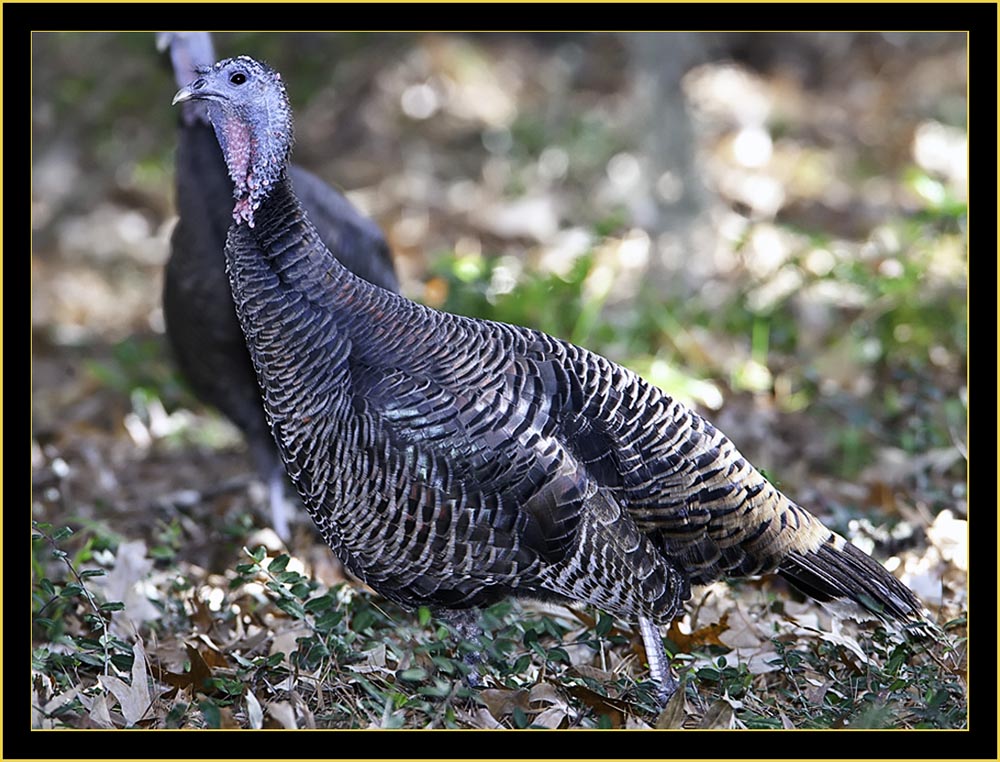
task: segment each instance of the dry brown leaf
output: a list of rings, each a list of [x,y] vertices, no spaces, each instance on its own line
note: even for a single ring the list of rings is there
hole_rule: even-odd
[[[212,675],[212,669],[195,646],[189,643],[185,643],[186,650],[191,667],[189,673],[187,673],[190,677],[188,684],[192,686],[196,689],[202,689],[206,681],[210,679]]]
[[[810,638],[815,637],[816,632],[822,629],[820,618],[821,610],[814,604],[810,602],[799,604],[793,601],[785,601],[785,616],[781,618],[795,626],[792,632],[796,635]]]
[[[273,639],[269,651],[269,656],[280,652],[285,654],[287,662],[288,657],[296,651],[298,647],[298,638],[307,637],[312,633],[306,628],[297,624],[293,624],[286,629],[280,630],[281,625],[276,622],[276,628],[273,634]]]
[[[80,687],[72,687],[66,691],[56,695],[46,702],[41,708],[41,713],[36,715],[33,711],[33,716],[32,727],[37,727],[50,729],[54,727],[54,722],[51,718],[52,713],[74,699],[79,694],[82,700],[85,694],[80,694]],[[37,701],[33,701],[33,710],[35,705]],[[34,724],[37,719],[38,724]]]
[[[586,630],[591,630],[595,628],[598,620],[596,616],[591,615],[587,610],[568,606],[560,606],[561,612],[560,613],[568,618],[572,618],[577,620],[584,625]],[[627,636],[632,632],[627,628],[618,627],[617,620],[612,625],[608,631],[607,636]],[[573,639],[573,635],[570,634],[565,637],[567,641]],[[550,611],[547,607],[544,611]]]
[[[762,650],[764,649],[753,652],[748,656],[742,654],[738,654],[740,661],[745,662],[750,673],[754,675],[764,674],[781,670],[781,664],[778,653],[773,650]]]
[[[146,658],[141,639],[137,639],[133,647],[133,664],[131,672],[131,684],[126,683],[120,678],[102,675],[98,676],[98,680],[103,687],[118,699],[122,713],[128,726],[135,725],[144,715],[152,703],[148,682],[148,672]]]
[[[194,610],[190,617],[192,622],[198,630],[205,632],[209,631],[213,625],[215,617],[209,605],[201,596],[197,594],[192,597],[191,603],[193,604]]]
[[[530,708],[529,691],[522,689],[515,690],[503,689],[485,689],[480,692],[480,696],[486,705],[493,717],[499,719],[512,713],[515,708],[519,708],[527,712]]]
[[[278,722],[283,728],[290,729],[298,729],[294,710],[290,703],[286,701],[278,701],[267,704],[267,711],[268,715]]]
[[[202,633],[197,636],[199,640],[208,647],[198,649],[200,654],[205,663],[211,667],[229,668],[230,665],[228,660],[218,645],[217,645],[206,635]]]
[[[563,645],[563,649],[569,658],[569,664],[574,667],[581,664],[589,664],[593,663],[597,650],[587,643],[583,642],[574,642],[577,636],[581,636],[585,630],[580,630],[574,633],[568,633],[564,636]]]
[[[574,665],[574,670],[580,675],[587,678],[593,679],[603,684],[611,683],[615,677],[614,673],[589,665],[584,664]]]
[[[724,700],[716,700],[709,708],[700,722],[698,727],[704,729],[728,729],[732,728],[735,715],[732,706]]]
[[[230,706],[222,706],[217,708],[219,709],[220,722],[219,727],[222,729],[239,729],[243,727],[236,719],[234,715],[233,708]]]
[[[88,719],[92,727],[107,729],[114,728],[114,724],[111,719],[105,695],[101,694],[93,698],[88,709]]]
[[[273,690],[279,692],[292,691],[296,688],[298,677],[294,674],[289,674],[286,678],[276,683],[271,686]]]
[[[727,647],[731,649],[759,649],[765,646],[769,646],[772,633],[770,625],[770,617],[762,612],[758,612],[758,617],[751,616],[748,605],[750,601],[734,602],[732,610],[735,616],[726,622],[730,627],[724,632],[720,633],[719,640]]]
[[[32,729],[39,728],[51,729],[53,725],[50,720],[43,715],[39,704],[39,698],[36,690],[33,686],[30,707],[30,726]]]
[[[648,730],[653,727],[641,719],[630,715],[626,720],[625,729],[630,730]]]
[[[104,594],[109,601],[118,601],[124,603],[125,609],[113,613],[112,626],[116,632],[121,633],[132,628],[124,623],[131,622],[136,626],[161,617],[161,612],[149,599],[143,584],[153,567],[153,561],[146,556],[147,548],[143,540],[120,543],[115,556],[115,565],[104,578],[95,578],[95,584],[103,588]]]
[[[565,701],[563,697],[555,686],[549,683],[539,683],[531,688],[529,695],[529,703],[541,702],[559,704],[565,706]]]
[[[569,692],[599,714],[607,716],[610,720],[612,728],[618,728],[623,726],[629,705],[625,702],[600,695],[582,686],[573,686],[569,688]]]
[[[270,633],[267,628],[251,624],[248,628],[245,634],[227,645],[225,649],[238,651],[244,653],[255,650],[263,641],[270,637]]]
[[[821,705],[827,692],[834,684],[834,679],[828,679],[821,681],[806,678],[813,686],[806,690],[804,695],[807,701],[812,704],[817,705]]]
[[[252,691],[248,688],[246,694],[246,702],[247,714],[249,726],[253,729],[261,729],[263,726],[263,710],[258,700]]]
[[[562,706],[553,706],[544,710],[534,717],[531,724],[535,726],[552,729],[559,728],[567,717],[567,710]]]
[[[570,615],[585,625],[587,629],[593,629],[597,622],[597,618],[585,610],[574,608],[568,608]]]
[[[346,665],[347,669],[355,673],[364,674],[376,672],[379,673],[387,673],[391,671],[386,667],[386,648],[384,642],[367,651],[363,651],[361,655],[365,657],[364,663]]]
[[[862,663],[869,664],[869,658],[858,640],[850,635],[844,624],[850,625],[852,620],[845,620],[834,615],[829,628],[821,630],[816,633],[820,639],[842,646],[854,653]]]
[[[709,645],[719,646],[728,649],[729,647],[719,639],[720,634],[729,629],[727,612],[722,615],[718,622],[698,629],[689,634],[681,633],[676,621],[671,622],[667,636],[682,652],[689,653]]]
[[[212,677],[212,670],[195,646],[188,643],[184,643],[186,658],[190,665],[189,672],[173,672],[155,664],[151,665],[151,672],[156,680],[173,686],[173,690],[167,693],[171,695],[179,690],[185,689],[202,690],[206,680]]]
[[[483,729],[500,729],[504,727],[490,714],[488,709],[484,707],[480,707],[474,713],[465,716],[471,727]]]
[[[685,720],[688,715],[686,704],[685,692],[683,688],[679,687],[657,718],[655,727],[659,729],[673,729],[682,728]]]
[[[301,715],[303,726],[308,729],[316,729],[315,717],[307,703],[298,692],[293,690],[290,694],[291,699]]]

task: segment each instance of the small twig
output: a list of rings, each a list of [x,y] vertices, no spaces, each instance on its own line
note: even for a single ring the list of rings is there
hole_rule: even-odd
[[[53,537],[40,527],[37,521],[32,520],[33,527],[52,547],[56,551],[54,555],[62,560],[78,583],[101,624],[103,635],[101,640],[104,651],[104,675],[109,676],[110,653],[109,655],[108,637],[110,617],[106,620],[95,599],[87,587],[82,577],[69,560],[67,553],[59,547]]]
[[[383,615],[390,622],[395,625],[399,624],[394,617],[378,605],[378,603],[374,601],[369,601],[369,604]]]
[[[953,668],[950,667],[929,648],[925,646],[919,651],[915,650],[916,654],[921,651],[925,654],[941,668],[944,672],[952,672]]]
[[[708,587],[696,605],[690,610],[690,625],[693,633],[698,627],[698,618],[703,607],[713,592],[712,588]]]

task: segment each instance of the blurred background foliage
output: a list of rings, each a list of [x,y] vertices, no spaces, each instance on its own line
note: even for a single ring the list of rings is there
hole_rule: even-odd
[[[531,326],[597,350],[700,409],[787,493],[854,538],[875,526],[905,524],[918,537],[942,511],[966,518],[967,342],[967,59],[964,33],[517,34],[221,33],[214,35],[218,55],[250,54],[270,62],[286,80],[296,116],[295,160],[339,187],[386,230],[407,296],[448,311]],[[222,483],[248,471],[235,430],[192,397],[174,370],[162,337],[161,276],[173,223],[174,80],[149,33],[37,33],[32,35],[32,454],[35,520],[80,523],[98,538],[96,548],[140,536],[163,558],[179,551],[206,569],[231,568],[247,529],[245,503],[220,487],[212,508],[234,539],[223,543],[196,522],[164,512],[165,495]],[[922,595],[964,606],[964,580],[955,590],[917,589]],[[890,542],[873,529],[867,542]]]

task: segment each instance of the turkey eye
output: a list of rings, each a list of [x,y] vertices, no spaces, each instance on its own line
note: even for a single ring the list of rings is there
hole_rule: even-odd
[[[246,82],[246,75],[240,72],[236,72],[230,76],[230,82],[235,85],[240,85]]]

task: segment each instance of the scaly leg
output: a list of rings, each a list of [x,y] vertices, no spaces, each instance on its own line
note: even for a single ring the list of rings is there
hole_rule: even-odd
[[[477,645],[476,650],[463,656],[463,660],[471,669],[465,678],[467,685],[473,688],[481,688],[481,673],[484,661],[482,640],[484,632],[479,623],[479,612],[475,609],[468,609],[464,610],[443,610],[438,612],[438,617],[449,623],[455,629],[459,639],[469,641]]]
[[[284,492],[284,470],[280,468],[272,472],[268,480],[269,498],[273,527],[278,536],[286,543],[290,540],[291,536],[288,507]]]
[[[663,643],[657,626],[652,620],[640,616],[638,620],[649,667],[651,679],[659,685],[658,697],[662,704],[666,703],[676,691],[679,684],[672,676]]]

